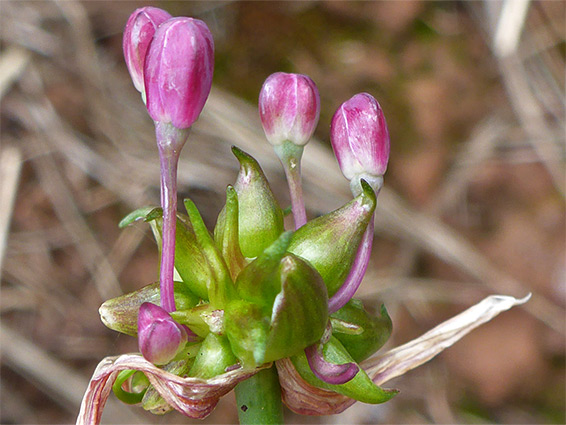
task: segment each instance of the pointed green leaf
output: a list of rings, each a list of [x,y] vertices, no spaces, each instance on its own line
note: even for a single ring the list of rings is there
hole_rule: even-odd
[[[199,212],[195,204],[189,199],[185,199],[184,203],[194,230],[195,237],[200,250],[208,262],[213,273],[212,279],[208,280],[208,295],[211,305],[216,308],[223,308],[228,300],[235,296],[234,286],[225,262],[213,239],[205,225]]]
[[[124,228],[131,225],[136,221],[145,220],[149,213],[159,207],[153,206],[147,206],[138,209],[130,213],[121,220],[119,224],[119,228]]]
[[[336,312],[331,315],[331,322],[333,326],[333,334],[342,344],[357,363],[369,357],[385,344],[391,334],[392,328],[392,322],[383,304],[381,307],[381,311],[379,315],[372,315],[365,310],[361,300],[352,299],[346,305]],[[356,332],[350,332],[354,327],[359,331]]]
[[[238,229],[239,212],[238,197],[234,188],[229,185],[226,191],[226,204],[219,214],[214,232],[214,239],[222,254],[229,269],[232,279],[235,280],[238,275],[247,263],[240,249]]]
[[[306,260],[320,273],[327,287],[329,296],[333,295],[341,286],[349,272],[354,260],[364,232],[373,214],[376,204],[376,195],[366,182],[362,181],[363,192],[357,197],[342,207],[334,211],[310,221],[295,232],[288,249],[289,251]]]
[[[301,353],[290,358],[298,372],[305,381],[314,386],[339,393],[359,401],[372,404],[376,404],[385,402],[392,398],[399,391],[383,389],[373,383],[364,370],[360,368],[359,371],[354,378],[344,384],[338,385],[329,384],[317,378],[309,367],[305,352]],[[339,341],[335,338],[331,337],[328,343],[323,346],[323,354],[326,361],[336,364],[342,364],[349,363],[354,361]]]
[[[239,239],[241,251],[245,257],[252,258],[257,256],[275,241],[283,231],[283,214],[271,190],[268,182],[260,166],[254,158],[236,147],[231,148],[240,163],[240,170],[234,187],[238,195],[239,207]]]

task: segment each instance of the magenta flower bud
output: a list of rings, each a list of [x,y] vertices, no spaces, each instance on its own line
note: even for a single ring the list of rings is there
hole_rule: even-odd
[[[181,129],[189,128],[198,118],[203,108],[211,89],[214,63],[214,45],[211,33],[205,23],[196,19],[184,17],[178,17],[169,20],[159,26],[150,45],[145,59],[144,76],[148,112],[154,121],[164,123],[170,123],[175,127]]]
[[[364,177],[371,185],[375,181],[381,186],[382,177],[386,170],[389,157],[390,145],[387,125],[381,107],[374,97],[366,93],[362,93],[354,96],[339,107],[332,118],[330,134],[331,142],[337,159],[344,176],[351,181],[356,177]]]
[[[161,9],[153,7],[144,7],[136,10],[131,14],[124,29],[123,42],[123,51],[127,67],[135,87],[140,92],[145,100],[144,79],[143,74],[145,58],[150,43],[158,26],[172,17],[169,13]]]
[[[140,351],[147,360],[157,365],[165,364],[171,361],[185,346],[188,340],[188,336],[184,327],[175,321],[163,308],[149,302],[145,302],[140,307],[138,317],[138,338]]]
[[[296,145],[303,146],[309,141],[318,123],[320,112],[320,97],[315,83],[306,75],[278,72],[269,76],[263,84],[259,97],[259,109],[261,121],[268,141],[275,146],[279,145],[286,141],[290,141]]]

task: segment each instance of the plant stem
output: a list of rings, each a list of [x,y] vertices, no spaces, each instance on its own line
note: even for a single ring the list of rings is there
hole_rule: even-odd
[[[283,416],[281,398],[281,392],[277,372],[274,364],[271,368],[262,370],[250,378],[239,383],[235,389],[239,421],[241,425],[264,424],[283,424]]]
[[[177,190],[176,186],[178,157],[171,153],[160,155],[161,167],[161,203],[163,211],[162,244],[160,271],[160,285],[161,305],[166,311],[171,312],[176,310],[174,295],[174,285],[173,281],[174,271],[175,245],[176,220],[177,200]]]
[[[374,235],[374,216],[372,215],[369,222],[357,252],[354,262],[346,279],[342,285],[334,295],[329,299],[328,306],[329,314],[336,312],[346,304],[353,296],[359,287],[366,272],[368,266],[371,253]]]
[[[156,122],[156,136],[160,159],[160,172],[161,202],[163,212],[162,245],[160,272],[160,287],[161,307],[170,313],[176,310],[174,295],[174,284],[173,279],[174,275],[175,243],[177,198],[177,169],[180,152],[188,136],[189,129],[178,129],[168,123]]]
[[[296,145],[289,141],[287,141],[282,144],[275,147],[275,151],[279,158],[283,166],[289,187],[295,229],[302,227],[307,221],[306,212],[303,197],[301,179],[301,170],[300,163],[304,147]]]

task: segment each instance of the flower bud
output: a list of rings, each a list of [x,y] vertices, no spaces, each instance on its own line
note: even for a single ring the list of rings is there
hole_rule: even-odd
[[[343,174],[353,184],[359,185],[358,181],[362,177],[371,184],[375,191],[381,187],[382,177],[386,170],[389,156],[390,144],[387,126],[382,110],[378,102],[370,94],[362,93],[354,96],[340,106],[333,116],[331,124],[330,137],[333,148]]]
[[[174,321],[168,313],[163,308],[151,303],[143,303],[140,308],[138,318],[138,338],[140,351],[147,360],[155,364],[160,365],[170,362],[185,346],[188,340],[187,332],[183,326]]]
[[[124,30],[123,41],[123,51],[127,67],[135,87],[140,92],[145,100],[144,78],[143,74],[145,58],[150,43],[158,26],[162,23],[171,18],[170,14],[161,9],[153,7],[144,7],[136,10],[132,13],[128,20]]]
[[[214,45],[211,33],[205,23],[196,19],[184,17],[172,18],[158,27],[155,33],[153,40],[148,50],[144,66],[144,77],[146,92],[148,113],[155,122],[170,123],[177,128],[184,129],[189,128],[197,119],[203,108],[211,88],[214,63]]]
[[[320,112],[320,97],[315,83],[306,75],[278,72],[268,77],[262,87],[259,97],[259,109],[261,121],[268,140],[272,145],[276,146],[288,141],[301,146],[305,145],[311,137],[318,123]]]

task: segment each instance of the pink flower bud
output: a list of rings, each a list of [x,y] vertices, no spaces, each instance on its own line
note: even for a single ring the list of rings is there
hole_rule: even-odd
[[[140,351],[147,360],[155,364],[160,365],[170,362],[185,346],[188,340],[187,332],[184,327],[173,320],[172,318],[163,308],[149,302],[145,302],[140,307],[138,317],[138,338]]]
[[[211,33],[205,23],[196,19],[184,17],[177,17],[169,20],[159,26],[149,47],[146,57],[144,68],[144,74],[148,112],[155,122],[170,123],[177,128],[182,129],[189,128],[196,121],[202,110],[211,89],[214,64],[214,45]]]
[[[320,97],[315,83],[306,75],[278,72],[268,77],[262,87],[259,97],[259,109],[261,121],[268,140],[272,145],[277,146],[288,140],[297,145],[303,146],[309,141],[318,123],[320,112]]]
[[[381,107],[374,97],[366,93],[362,93],[354,96],[340,106],[333,116],[331,124],[330,137],[333,148],[341,169],[345,177],[350,180],[357,176],[366,175],[377,177],[381,176],[386,172],[390,148],[389,136],[386,122]]]
[[[143,72],[146,53],[151,41],[158,26],[162,23],[171,18],[170,14],[161,9],[153,7],[144,7],[136,10],[131,14],[124,29],[123,42],[123,51],[127,67],[135,87],[145,98],[144,81]]]

